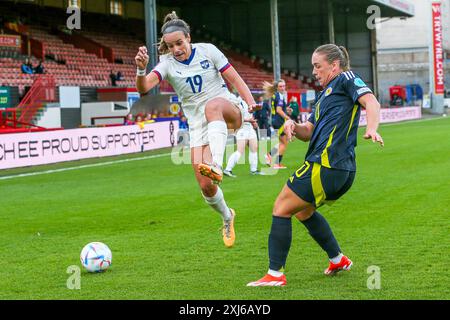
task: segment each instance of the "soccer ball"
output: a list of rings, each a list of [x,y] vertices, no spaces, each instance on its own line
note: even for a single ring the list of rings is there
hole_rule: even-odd
[[[103,243],[99,242],[91,242],[85,246],[82,250],[80,255],[80,259],[81,263],[85,269],[89,272],[101,272],[106,270],[111,265],[112,259],[112,255],[111,251],[107,245]]]

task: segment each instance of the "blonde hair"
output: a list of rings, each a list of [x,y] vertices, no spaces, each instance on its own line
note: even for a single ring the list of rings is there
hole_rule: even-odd
[[[190,35],[190,28],[188,24],[183,20],[178,17],[175,11],[173,11],[166,15],[164,19],[164,23],[161,29],[162,36],[159,43],[158,50],[160,54],[166,54],[170,52],[170,51],[163,39],[164,34],[179,31],[183,32],[186,37]]]
[[[277,92],[278,86],[280,83],[284,83],[286,82],[282,79],[278,79],[280,80],[277,80],[272,83],[270,83],[266,81],[263,82],[263,89],[265,93],[264,96],[266,98],[270,98]]]
[[[344,71],[349,71],[350,69],[350,60],[349,55],[347,49],[343,46],[338,46],[334,44],[328,44],[320,46],[313,52],[325,55],[326,59],[329,64],[333,63],[335,61],[339,61],[341,69]]]

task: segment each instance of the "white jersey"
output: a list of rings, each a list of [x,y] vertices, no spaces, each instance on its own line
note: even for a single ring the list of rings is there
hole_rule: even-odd
[[[156,73],[161,81],[165,79],[171,84],[182,102],[182,107],[189,121],[198,117],[198,113],[203,114],[206,103],[213,98],[218,97],[230,98],[233,102],[237,98],[230,93],[221,74],[231,66],[222,52],[215,45],[204,43],[192,44],[192,53],[188,60],[181,62],[175,59],[172,54],[167,54],[160,57],[160,62],[152,71]]]
[[[257,136],[255,130],[250,122],[245,121],[241,128],[236,132],[236,139],[239,140],[248,140],[257,139]],[[243,105],[246,106],[242,109],[243,111],[243,118],[247,120],[248,119],[252,118],[252,115],[249,113],[248,108],[246,104]]]
[[[246,104],[245,107],[243,110],[244,110],[243,115],[244,120],[247,120],[252,118],[253,117],[251,113],[248,110],[248,108]],[[253,130],[253,127],[251,123],[247,121],[245,121],[243,125],[243,127],[246,127]]]

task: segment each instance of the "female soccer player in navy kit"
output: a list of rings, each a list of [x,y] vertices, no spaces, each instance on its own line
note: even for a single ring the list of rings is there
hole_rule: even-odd
[[[265,156],[266,164],[273,167],[275,169],[286,169],[286,167],[281,163],[283,156],[288,144],[288,140],[284,131],[284,122],[290,119],[289,115],[287,113],[287,99],[286,84],[284,80],[278,80],[272,84],[264,81],[263,86],[266,97],[271,97],[272,115],[272,127],[278,132],[279,144],[268,153]]]
[[[213,44],[201,43],[191,44],[190,29],[187,23],[177,17],[176,13],[172,12],[166,16],[161,32],[162,38],[158,49],[161,54],[160,61],[149,74],[145,73],[149,58],[146,47],[140,47],[135,59],[137,67],[136,85],[139,92],[145,94],[166,78],[181,99],[183,110],[189,122],[189,130],[192,165],[204,199],[213,209],[220,213],[223,219],[223,240],[226,247],[232,247],[235,241],[234,222],[235,212],[227,206],[222,190],[216,185],[222,181],[222,164],[229,129],[239,129],[244,122],[243,116],[245,108],[249,107],[250,111],[257,106],[249,89],[245,83],[223,54]],[[234,95],[228,90],[223,77],[239,92],[240,98]]]
[[[285,130],[289,139],[294,136],[303,141],[310,141],[304,163],[289,179],[274,203],[271,231],[269,235],[269,271],[262,279],[247,284],[250,286],[283,286],[287,284],[284,269],[291,243],[292,234],[291,217],[294,216],[303,223],[312,237],[328,255],[330,262],[324,273],[330,275],[342,270],[349,270],[353,262],[344,255],[325,218],[317,212],[317,208],[326,203],[331,203],[341,197],[352,186],[356,169],[354,148],[357,142],[357,133],[361,107],[365,107],[367,114],[367,125],[364,138],[384,145],[382,137],[377,133],[380,104],[361,78],[350,69],[349,57],[346,49],[332,44],[317,47],[312,56],[313,74],[324,90],[319,95],[312,114],[306,123],[298,124],[291,120],[285,122]]]

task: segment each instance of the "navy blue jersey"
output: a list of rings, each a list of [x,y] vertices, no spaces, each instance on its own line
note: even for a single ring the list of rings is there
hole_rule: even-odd
[[[324,90],[320,93],[318,97],[312,113],[308,120],[314,125],[314,128],[306,156],[307,161],[318,163],[325,167],[352,171],[356,171],[355,154],[354,148],[357,146],[357,131],[359,122],[361,106],[357,100],[362,96],[372,92],[360,77],[351,71],[347,71],[342,73],[330,82]]]
[[[276,112],[277,107],[281,107],[283,111],[283,112],[287,113],[286,107],[287,105],[285,100],[283,96],[278,92],[277,92],[272,96],[271,100],[272,112],[272,123],[282,125],[285,121],[285,119]]]

